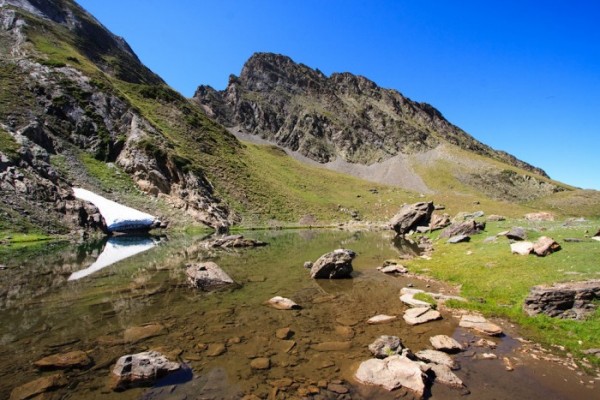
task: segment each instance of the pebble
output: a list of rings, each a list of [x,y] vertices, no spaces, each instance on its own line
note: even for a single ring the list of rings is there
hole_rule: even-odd
[[[270,360],[269,358],[265,358],[261,357],[262,358],[256,358],[251,361],[250,365],[252,369],[260,370],[264,370],[269,369],[271,365]]]
[[[215,357],[223,354],[227,351],[226,346],[222,343],[213,343],[208,345],[207,352],[207,356],[211,357]]]
[[[276,337],[279,339],[284,340],[289,339],[292,335],[293,333],[289,327],[285,327],[287,328],[283,328],[276,330]]]

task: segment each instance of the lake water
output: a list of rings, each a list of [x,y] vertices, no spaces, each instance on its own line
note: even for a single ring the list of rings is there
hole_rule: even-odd
[[[0,262],[8,267],[0,273],[0,398],[8,398],[12,389],[52,372],[38,370],[31,364],[44,356],[76,350],[86,351],[95,363],[87,369],[65,371],[70,384],[49,394],[47,398],[100,399],[235,399],[254,394],[258,398],[300,398],[310,388],[339,383],[349,392],[343,395],[322,386],[315,398],[388,399],[412,397],[406,390],[390,392],[358,384],[352,377],[361,361],[372,358],[367,346],[381,335],[396,335],[413,351],[430,348],[429,336],[447,334],[466,344],[478,338],[457,327],[457,319],[443,311],[444,319],[411,328],[400,318],[406,308],[398,299],[400,289],[409,284],[432,291],[450,291],[443,285],[407,277],[388,276],[375,269],[387,259],[418,255],[416,246],[395,239],[391,232],[352,232],[337,230],[246,231],[245,236],[269,242],[267,247],[235,250],[204,250],[200,243],[206,238],[190,236],[116,238],[77,245],[52,245],[38,253]],[[600,398],[600,393],[590,379],[567,369],[517,357],[518,343],[508,337],[496,340],[499,360],[481,360],[479,354],[486,350],[471,346],[456,357],[462,368],[455,373],[464,381],[473,399]],[[120,393],[110,390],[110,370],[120,356],[154,348],[186,365],[186,369],[150,388],[133,388]],[[330,281],[312,280],[303,264],[339,247],[356,251],[353,279]],[[207,293],[188,287],[185,275],[186,264],[213,260],[239,284],[237,288]],[[428,396],[434,399],[463,399],[466,392],[434,383]],[[263,303],[276,295],[294,299],[303,309],[291,311],[274,310]],[[383,325],[368,325],[365,320],[378,314],[399,315],[399,320]],[[257,371],[249,365],[256,357],[270,358],[271,368]],[[513,372],[507,372],[501,360],[505,355],[520,361]],[[290,327],[291,337],[279,340],[276,330]]]

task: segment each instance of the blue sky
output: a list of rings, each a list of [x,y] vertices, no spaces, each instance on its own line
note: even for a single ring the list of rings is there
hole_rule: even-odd
[[[115,34],[124,37],[144,63],[176,89],[190,98],[199,84],[208,84],[220,90],[226,86],[229,74],[239,74],[244,63],[255,51],[281,53],[327,74],[346,71],[365,76],[384,87],[396,89],[411,99],[432,104],[450,121],[485,143],[544,169],[553,178],[579,187],[600,189],[598,166],[600,138],[600,1],[561,1],[443,1],[267,0],[238,1],[154,0],[77,0]]]

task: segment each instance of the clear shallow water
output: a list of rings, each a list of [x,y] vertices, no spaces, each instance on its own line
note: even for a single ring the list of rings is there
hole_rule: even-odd
[[[0,272],[0,398],[7,398],[13,388],[43,375],[31,363],[46,355],[74,350],[85,350],[95,362],[91,369],[67,371],[70,384],[54,393],[57,398],[142,398],[151,399],[184,398],[239,398],[246,394],[277,398],[298,398],[298,389],[317,384],[321,380],[342,380],[351,391],[351,398],[392,399],[404,391],[389,393],[356,384],[351,378],[359,363],[371,357],[367,345],[383,334],[399,336],[407,347],[417,351],[429,346],[428,337],[445,333],[467,343],[473,337],[458,328],[456,320],[445,314],[443,320],[409,328],[400,317],[405,309],[398,298],[400,288],[410,282],[423,289],[426,283],[415,279],[386,276],[375,269],[385,260],[417,252],[416,248],[393,238],[390,232],[352,232],[332,230],[291,231],[249,232],[245,236],[269,242],[268,247],[230,251],[201,249],[202,237],[139,238],[120,245],[127,255],[135,248],[143,251],[74,280],[68,279],[106,257],[105,249],[115,254],[115,244],[105,240],[76,246],[63,246],[16,265],[9,260],[2,260],[9,268]],[[552,385],[552,368],[519,368],[519,372],[507,373],[499,361],[475,361],[470,352],[456,357],[463,363],[459,374],[476,399],[542,398],[573,398]],[[158,349],[173,359],[183,361],[190,368],[153,388],[137,388],[115,394],[108,387],[110,370],[119,356],[148,349]],[[341,246],[358,252],[353,280],[312,281],[303,263]],[[206,260],[216,261],[240,286],[236,289],[207,293],[188,288],[185,277],[185,264]],[[275,310],[264,305],[265,300],[277,295],[291,298],[304,308],[298,311]],[[151,325],[155,336],[137,340],[124,336],[128,328]],[[447,399],[462,398],[460,391],[434,384],[431,398]],[[399,315],[400,319],[390,324],[370,326],[364,321],[377,314]],[[255,357],[269,357],[272,367],[264,371],[253,370],[249,364]],[[567,392],[592,398],[598,392],[570,383]],[[499,353],[511,353],[516,345],[512,340],[500,340]],[[288,326],[294,334],[288,340],[277,339],[275,331]],[[283,378],[292,379],[292,386],[273,395],[273,387],[281,384]],[[322,345],[331,342],[343,343],[341,351],[325,351]],[[217,347],[225,349],[221,355],[209,355]],[[433,284],[428,290],[443,291],[445,287]],[[322,391],[323,398],[335,398],[333,393]]]

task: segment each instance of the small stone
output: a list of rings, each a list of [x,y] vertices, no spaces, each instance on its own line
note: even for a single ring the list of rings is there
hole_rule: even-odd
[[[131,384],[146,384],[154,381],[164,375],[180,369],[181,365],[176,362],[170,362],[165,356],[158,352],[154,351],[149,351],[135,354],[121,356],[112,370],[112,374],[116,381],[113,386],[113,390],[120,390]]]
[[[343,385],[339,384],[330,383],[327,387],[327,390],[338,394],[345,394],[349,392],[349,389]]]
[[[497,345],[496,343],[492,341],[487,339],[482,338],[475,342],[475,346],[480,347],[487,347],[493,349],[497,347]]]
[[[262,358],[256,358],[251,361],[250,365],[252,369],[259,370],[266,370],[270,368],[271,367],[271,363],[269,358],[264,358],[260,357]]]
[[[328,351],[345,351],[350,349],[353,344],[349,341],[335,341],[331,342],[324,342],[311,346],[314,350],[323,352]]]
[[[269,381],[270,385],[279,388],[285,388],[289,387],[293,384],[293,380],[290,378],[280,378],[282,379],[272,380],[274,381]]]
[[[208,345],[206,356],[211,357],[215,357],[219,356],[223,354],[227,351],[226,346],[222,343],[212,343]]]
[[[481,356],[484,359],[496,359],[498,358],[496,354],[490,353],[482,353]]]
[[[197,342],[196,347],[199,351],[203,351],[207,349],[208,349],[208,345],[204,343],[198,343]]]
[[[391,316],[382,314],[374,316],[367,321],[368,324],[382,324],[391,322],[397,319],[397,316]]]
[[[290,338],[291,337],[293,333],[289,327],[285,327],[287,328],[282,328],[277,330],[276,333],[276,337],[279,339],[285,340]]]
[[[305,261],[303,267],[304,265],[304,268],[308,269],[312,268],[313,264],[311,261]]]
[[[276,297],[271,298],[267,303],[274,308],[281,310],[292,310],[301,309],[301,307],[293,301],[290,299],[279,296],[274,296]]]
[[[234,344],[238,344],[241,343],[241,338],[239,337],[232,337],[227,340],[227,345],[229,346]]]
[[[512,371],[514,370],[514,366],[511,361],[508,357],[503,357],[503,362],[507,371]]]
[[[379,267],[378,270],[384,273],[389,274],[404,274],[408,272],[407,268],[401,265],[397,264],[392,264],[394,265],[388,265],[383,267]]]
[[[351,327],[347,326],[340,325],[336,325],[334,329],[336,335],[348,340],[353,338],[355,336],[355,332],[354,331]]]
[[[525,229],[521,227],[513,227],[504,235],[509,239],[520,241],[526,240],[527,236]]]

